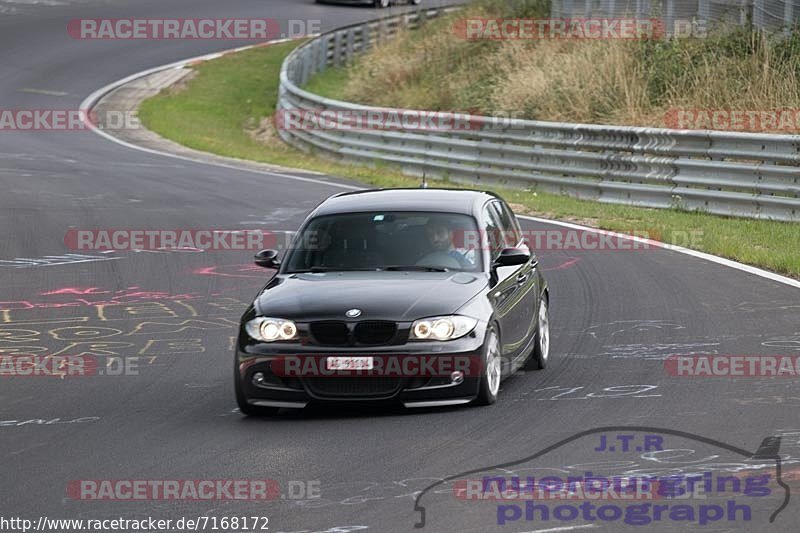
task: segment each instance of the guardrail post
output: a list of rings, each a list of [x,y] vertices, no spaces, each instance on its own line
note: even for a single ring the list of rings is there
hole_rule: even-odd
[[[360,27],[361,47],[358,53],[362,53],[368,51],[371,47],[372,41],[371,34],[372,30],[367,22]]]
[[[698,22],[705,25],[707,29],[709,25],[711,13],[710,8],[710,0],[698,0],[698,8],[697,12],[698,18]]]
[[[767,25],[765,14],[765,4],[764,0],[752,0],[752,21],[753,27],[761,29],[765,29]]]
[[[304,86],[307,83],[310,77],[311,63],[309,55],[313,47],[309,47],[303,51],[302,58],[302,67],[301,82]]]
[[[333,66],[337,67],[341,66],[341,44],[342,39],[341,36],[341,32],[337,31],[334,38],[333,45]]]
[[[388,26],[386,20],[381,19],[378,26],[377,44],[382,44],[388,40],[388,35],[389,31]]]
[[[784,0],[784,13],[783,17],[784,23],[784,35],[790,35],[795,25],[793,13],[793,4],[794,0]]]
[[[326,36],[317,40],[315,73],[319,73],[325,71],[327,67],[327,59],[330,37]]]
[[[428,13],[427,9],[426,10],[425,8],[417,10],[418,19],[417,17],[417,28],[422,27],[425,23],[426,22],[428,17]]]
[[[650,0],[639,0],[640,4],[639,8],[642,17],[649,17],[652,15],[652,11],[651,7]]]
[[[752,28],[753,14],[753,7],[752,0],[740,0],[739,17],[739,25],[744,26],[748,26]]]
[[[674,35],[675,23],[675,0],[666,0],[664,12],[663,17],[666,37],[670,38]]]
[[[355,29],[348,29],[346,35],[346,41],[345,60],[348,62],[354,53],[354,37]]]

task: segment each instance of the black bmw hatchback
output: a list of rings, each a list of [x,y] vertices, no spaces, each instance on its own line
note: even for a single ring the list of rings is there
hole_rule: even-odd
[[[524,240],[517,220],[506,202],[492,193],[438,189],[391,189],[338,194],[326,200],[308,216],[281,261],[278,250],[264,250],[256,255],[256,265],[278,270],[242,317],[235,358],[235,390],[240,412],[249,415],[271,415],[281,408],[302,408],[312,402],[395,401],[412,408],[473,403],[485,405],[496,402],[501,380],[520,368],[541,369],[547,364],[550,346],[547,284]]]

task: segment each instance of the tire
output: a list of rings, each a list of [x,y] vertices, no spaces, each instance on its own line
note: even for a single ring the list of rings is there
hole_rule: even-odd
[[[496,402],[500,385],[502,368],[501,349],[500,340],[494,325],[489,325],[487,332],[487,340],[484,348],[483,369],[481,375],[478,395],[474,402],[477,405],[490,405]]]
[[[537,327],[535,344],[532,352],[528,360],[525,365],[525,370],[540,370],[546,368],[549,359],[550,345],[549,318],[549,304],[546,295],[540,298],[539,309],[537,316]]]
[[[373,4],[375,8],[377,8],[384,9],[389,7],[390,1],[391,0],[373,0]]]
[[[242,414],[246,416],[274,416],[278,413],[279,409],[278,407],[256,406],[249,404],[242,389],[240,377],[235,363],[234,385],[236,398],[239,409]]]

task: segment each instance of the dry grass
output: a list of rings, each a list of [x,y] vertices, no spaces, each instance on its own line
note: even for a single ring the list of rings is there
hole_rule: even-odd
[[[682,39],[671,41],[576,41],[554,40],[530,41],[467,41],[458,37],[453,27],[459,19],[470,17],[546,16],[547,4],[527,1],[487,0],[448,17],[430,23],[423,32],[408,32],[357,60],[349,69],[344,86],[338,89],[335,96],[375,105],[473,112],[533,119],[637,125],[665,126],[665,114],[671,109],[769,110],[800,107],[800,31],[782,40],[743,30],[721,32],[703,39]]]
[[[564,121],[589,122],[595,121],[610,122],[652,120],[648,115],[647,94],[641,70],[632,53],[631,44],[622,41],[597,43],[593,46],[567,41],[546,41],[533,46],[528,43],[510,42],[495,53],[491,59],[501,74],[491,93],[492,114],[512,115],[517,114],[527,118]]]

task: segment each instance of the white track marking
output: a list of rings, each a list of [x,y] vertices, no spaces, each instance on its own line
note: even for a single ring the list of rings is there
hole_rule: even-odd
[[[31,88],[23,88],[18,90],[19,92],[37,94],[53,96],[66,96],[70,93],[65,92],[50,90],[39,89]]]
[[[132,144],[117,138],[98,128],[88,120],[85,125],[93,132],[109,140],[127,148],[165,157],[209,165],[218,167],[305,182],[352,190],[361,190],[361,187],[346,184],[336,183],[324,180],[298,176],[270,171],[241,167],[235,165],[165,152]],[[170,69],[180,69],[194,63],[215,59],[227,54],[243,51],[254,48],[260,45],[251,45],[223,52],[219,52],[196,57],[142,71],[112,83],[97,90],[84,99],[79,108],[87,116],[92,107],[104,96],[119,87],[137,79],[159,72]],[[282,39],[269,42],[272,44],[279,44],[293,39]]]
[[[608,235],[617,238],[627,239],[647,244],[656,247],[712,262],[793,287],[800,288],[800,281],[755,267],[710,254],[674,245],[648,239],[580,225],[571,223],[517,214],[517,218],[574,229]],[[797,228],[800,232],[800,223]]]
[[[552,533],[566,531],[570,531],[578,529],[594,528],[599,527],[593,524],[588,524],[586,525],[566,526],[562,527],[558,527],[546,529],[534,530],[522,533]]]

